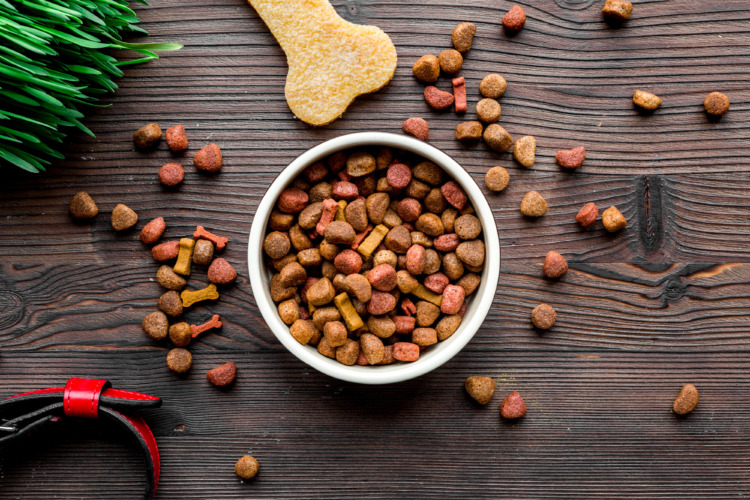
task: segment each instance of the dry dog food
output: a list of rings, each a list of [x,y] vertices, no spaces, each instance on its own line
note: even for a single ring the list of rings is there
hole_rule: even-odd
[[[186,349],[179,347],[172,349],[168,352],[166,360],[167,367],[172,371],[179,374],[187,372],[190,368],[192,364],[192,354]]]
[[[633,7],[632,3],[626,0],[606,0],[604,7],[602,9],[603,14],[608,20],[616,22],[623,22],[629,19],[632,13]]]
[[[519,31],[523,28],[526,21],[526,16],[524,10],[519,5],[515,5],[502,17],[501,23],[506,30],[513,32]]]
[[[614,206],[611,206],[602,213],[602,221],[605,228],[608,232],[616,232],[627,227],[627,221],[621,212]]]
[[[192,339],[192,332],[189,324],[185,322],[180,322],[174,324],[169,327],[169,339],[176,347],[186,347]]]
[[[141,231],[140,238],[143,243],[149,245],[155,243],[163,234],[166,229],[166,224],[163,217],[159,217],[154,219],[145,225]]]
[[[429,127],[426,121],[419,117],[413,117],[404,121],[402,128],[405,133],[423,141],[427,142],[429,138]]]
[[[554,251],[549,251],[546,256],[543,265],[543,272],[546,277],[555,279],[560,277],[566,273],[568,269],[568,264],[564,257],[560,254]]]
[[[484,131],[483,137],[488,146],[494,150],[501,152],[507,151],[513,144],[512,136],[502,127],[496,123],[491,123]]]
[[[484,123],[493,123],[498,121],[501,115],[501,106],[496,100],[489,98],[485,98],[476,103],[476,113],[479,120]]]
[[[529,191],[524,197],[521,203],[520,210],[523,215],[530,217],[538,217],[542,216],[547,212],[548,206],[546,200],[536,191]]]
[[[549,304],[541,304],[532,309],[531,320],[535,327],[541,330],[548,330],[554,326],[556,319],[556,311]]]
[[[682,388],[679,394],[673,404],[673,409],[676,414],[681,415],[686,415],[692,412],[697,407],[699,400],[699,393],[695,386],[691,384],[685,384]]]
[[[213,173],[219,171],[223,165],[221,149],[215,144],[210,144],[199,150],[195,155],[193,161],[194,165],[200,170]]]
[[[72,216],[77,219],[92,219],[98,215],[98,208],[91,196],[84,192],[78,192],[71,200],[69,206],[69,211]]]
[[[555,158],[557,163],[564,168],[573,169],[580,167],[584,162],[586,155],[586,151],[584,147],[580,146],[569,150],[557,151]]]
[[[521,418],[526,414],[527,408],[521,396],[518,392],[514,391],[507,396],[500,405],[500,413],[503,418],[510,420]]]
[[[704,107],[707,113],[713,116],[722,116],[730,109],[730,103],[728,98],[725,94],[718,92],[713,92],[708,95],[704,101]]]
[[[196,230],[193,234],[193,238],[197,240],[200,239],[205,239],[210,241],[214,244],[216,249],[220,251],[223,250],[228,242],[228,238],[216,235],[205,230],[203,226],[197,226]]]
[[[174,317],[180,316],[183,311],[183,305],[179,295],[176,291],[170,290],[162,295],[158,300],[157,305],[159,309],[169,316]]]
[[[113,210],[111,217],[111,223],[113,228],[117,231],[122,231],[131,228],[137,223],[138,219],[136,212],[135,212],[124,204],[117,204]]]
[[[294,115],[306,123],[315,126],[325,125],[340,117],[357,96],[377,91],[389,83],[395,72],[397,61],[396,49],[388,35],[376,26],[357,25],[342,19],[328,0],[317,0],[313,2],[306,0],[248,0],[269,28],[286,55],[289,68],[284,89],[287,102]]]
[[[503,191],[509,184],[510,178],[508,171],[504,167],[496,166],[488,170],[485,176],[485,183],[488,189],[495,192]]]
[[[134,133],[133,138],[136,148],[143,150],[147,150],[156,147],[161,139],[163,133],[157,123],[151,123],[141,128]]]
[[[524,136],[516,141],[513,151],[513,156],[516,161],[525,167],[529,168],[533,166],[535,161],[536,141],[533,136]]]
[[[236,377],[237,371],[236,365],[232,362],[228,362],[210,370],[206,374],[207,380],[213,385],[219,387],[224,387],[232,383]]]
[[[210,265],[207,272],[207,278],[210,283],[221,285],[227,285],[234,282],[237,276],[236,272],[229,262],[222,258],[218,258],[213,260]]]
[[[494,394],[496,386],[496,382],[491,377],[481,376],[471,376],[466,379],[464,386],[467,393],[480,404],[485,405],[490,402]]]
[[[157,272],[157,281],[160,285],[168,290],[180,290],[186,286],[186,280],[174,272],[172,268],[166,265],[162,265]]]
[[[507,87],[507,82],[500,74],[489,74],[484,77],[480,83],[479,89],[482,96],[486,98],[497,99],[503,95]]]
[[[212,329],[217,329],[222,327],[222,324],[220,320],[220,315],[214,314],[211,319],[204,323],[200,325],[190,325],[191,332],[192,334],[192,338],[195,338],[200,335],[200,334]]]
[[[457,25],[452,32],[452,42],[456,50],[462,53],[469,51],[472,45],[473,39],[476,33],[476,26],[470,22],[464,22]]]
[[[184,175],[185,175],[183,167],[178,163],[170,162],[161,167],[158,174],[159,181],[166,186],[175,186],[181,183],[184,179]]]
[[[482,137],[483,129],[483,125],[477,121],[471,121],[467,122],[464,122],[457,125],[455,135],[456,139],[465,142],[471,142],[476,141]]]
[[[243,479],[248,480],[256,476],[259,469],[259,465],[257,460],[251,456],[247,455],[242,457],[236,462],[235,467],[235,472],[239,477]]]
[[[467,104],[466,89],[465,84],[465,80],[463,76],[452,79],[453,90],[455,102],[455,111],[458,113],[464,113],[468,110]]]
[[[424,91],[424,96],[427,103],[434,109],[442,110],[447,108],[454,104],[454,98],[453,94],[441,90],[433,86],[427,86]]]
[[[661,106],[663,100],[654,94],[639,90],[635,90],[633,97],[633,101],[635,105],[647,110],[651,111],[655,110]]]
[[[182,302],[182,306],[185,308],[190,307],[196,303],[207,300],[216,300],[220,297],[215,284],[211,283],[206,287],[202,289],[193,291],[186,290],[182,291],[180,295]]]
[[[592,225],[596,220],[598,216],[598,208],[596,204],[592,202],[588,202],[580,210],[576,216],[576,221],[583,227],[588,227]]]
[[[192,258],[193,263],[199,265],[208,265],[212,262],[214,254],[214,246],[211,241],[202,239],[195,240],[195,243]]]
[[[191,266],[193,251],[194,253],[195,240],[188,238],[182,238],[179,242],[179,250],[177,256],[177,260],[174,267],[174,272],[185,276],[189,276],[191,272]]]
[[[438,58],[440,69],[447,74],[454,74],[461,70],[463,62],[463,58],[460,52],[454,49],[448,49],[439,54]]]
[[[147,335],[155,340],[163,340],[167,337],[169,328],[168,319],[166,315],[161,311],[154,311],[145,317],[142,323],[142,328]]]
[[[188,148],[188,141],[184,126],[179,124],[167,129],[165,135],[167,144],[171,151],[175,152],[182,151]]]
[[[272,215],[263,245],[267,265],[273,274],[270,284],[271,297],[278,305],[279,316],[290,328],[290,333],[300,344],[315,346],[321,354],[347,365],[376,365],[417,360],[422,349],[448,338],[459,328],[467,299],[478,287],[485,258],[482,226],[461,186],[451,179],[435,164],[404,151],[350,151],[336,154],[309,167],[293,185],[301,185],[304,178],[306,190],[295,193],[290,203],[289,188],[282,191],[277,202],[277,214],[290,214],[290,218],[279,225],[279,215]],[[313,202],[308,193],[321,183],[331,184],[330,198]],[[335,188],[342,183],[351,184],[344,191]],[[345,167],[348,181],[339,180]]]
[[[152,255],[155,260],[159,262],[163,262],[175,259],[178,255],[180,247],[180,242],[176,240],[163,243],[157,245],[152,248]]]
[[[416,78],[422,81],[430,83],[437,81],[440,74],[441,67],[440,65],[439,58],[433,55],[429,54],[419,58],[412,68],[413,73]]]

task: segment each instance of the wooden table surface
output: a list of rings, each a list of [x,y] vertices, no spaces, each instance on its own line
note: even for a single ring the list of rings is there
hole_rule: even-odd
[[[243,0],[154,0],[151,6],[135,6],[152,41],[180,41],[186,47],[145,65],[129,67],[109,108],[95,110],[86,122],[97,138],[72,137],[66,159],[44,174],[33,176],[5,169],[0,199],[0,396],[66,383],[69,376],[104,377],[120,387],[162,396],[164,407],[145,413],[160,444],[163,466],[157,498],[614,498],[724,498],[747,495],[750,488],[750,217],[750,41],[750,5],[745,1],[636,1],[632,20],[615,29],[602,22],[600,0],[521,1],[529,18],[523,31],[511,39],[498,23],[513,3],[503,0],[450,1],[336,0],[336,11],[353,22],[379,25],[392,37],[400,56],[395,78],[383,91],[357,100],[342,118],[322,129],[311,129],[292,116],[284,100],[285,56],[255,12]],[[358,386],[331,379],[305,366],[281,346],[260,317],[247,276],[247,238],[258,202],[276,175],[305,149],[343,133],[376,130],[399,133],[404,118],[422,115],[431,125],[430,143],[452,155],[481,185],[486,169],[499,164],[511,171],[511,185],[501,194],[486,194],[497,221],[502,249],[501,276],[492,308],[482,328],[463,351],[439,369],[416,380],[388,386]],[[167,219],[169,239],[187,236],[199,223],[231,238],[224,255],[241,275],[219,302],[188,312],[190,322],[221,314],[226,326],[194,343],[192,373],[181,379],[165,369],[167,346],[148,339],[139,325],[160,294],[155,264],[135,231],[115,235],[108,218],[117,202],[136,209],[142,224],[160,215]],[[107,438],[108,427],[75,425],[66,436],[45,436],[0,462],[0,498],[139,498],[144,483],[142,458],[123,435]],[[497,71],[508,79],[500,123],[515,137],[535,135],[538,145],[536,165],[528,170],[481,144],[466,148],[454,139],[454,127],[464,118],[428,109],[410,69],[417,57],[449,48],[451,30],[460,21],[473,21],[479,29],[463,69],[472,110],[482,76]],[[191,142],[190,152],[175,157],[187,166],[185,183],[176,191],[163,190],[155,178],[159,166],[173,158],[164,145],[148,155],[134,151],[131,132],[149,122],[186,125]],[[593,200],[602,209],[616,204],[628,219],[628,228],[617,234],[581,229],[573,219],[582,204]],[[226,163],[218,176],[202,176],[190,165],[193,152],[211,141],[221,146]],[[463,381],[469,375],[488,375],[497,379],[497,394],[488,407],[479,407],[464,394]],[[84,189],[96,199],[101,213],[93,223],[74,223],[66,211],[71,195]],[[671,403],[685,382],[697,385],[701,399],[696,412],[681,420],[671,413]],[[220,391],[206,383],[204,371],[230,359],[240,367],[235,386]],[[528,403],[528,416],[516,423],[503,422],[497,413],[501,399],[517,389]],[[542,279],[541,260],[550,249],[566,255],[571,269],[558,283]],[[556,307],[559,321],[551,331],[542,334],[530,327],[530,310],[541,301]],[[518,209],[522,196],[536,189],[549,201],[549,213],[539,220],[524,219]],[[708,120],[701,103],[711,90],[727,93],[733,109],[719,122]],[[571,174],[554,163],[555,151],[581,145],[588,149],[585,165]],[[665,102],[654,115],[639,114],[630,101],[635,88],[657,93]],[[232,472],[237,457],[250,453],[260,460],[261,473],[245,485]],[[198,270],[191,281],[197,285],[206,278]]]

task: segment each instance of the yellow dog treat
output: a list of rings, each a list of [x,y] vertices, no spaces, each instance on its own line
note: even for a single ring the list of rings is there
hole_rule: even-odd
[[[188,238],[182,238],[179,243],[179,251],[176,262],[173,269],[175,273],[187,276],[191,274],[191,263],[195,245],[195,240]]]
[[[357,96],[376,91],[388,84],[395,72],[397,57],[395,47],[387,34],[377,27],[353,24],[341,18],[327,0],[248,0],[264,21],[286,54],[289,68],[285,88],[287,102],[292,112],[304,122],[316,126],[329,124],[340,116]]]
[[[339,209],[338,207],[336,214],[335,212],[334,220],[339,221],[346,221],[346,218],[344,214],[344,211],[347,205],[348,204],[346,200],[340,200],[338,201]]]
[[[206,300],[215,300],[220,297],[215,284],[209,284],[206,288],[199,290],[192,291],[184,290],[180,296],[182,300],[183,306],[185,308],[189,307],[198,302]]]
[[[410,293],[420,299],[424,300],[433,304],[439,307],[442,302],[442,295],[434,293],[425,287],[421,284],[419,284],[416,289]]]
[[[362,243],[358,246],[357,250],[363,257],[365,261],[369,259],[372,254],[377,248],[383,240],[389,231],[388,227],[381,224],[378,224]]]
[[[363,321],[356,311],[350,299],[346,293],[342,293],[334,298],[334,304],[338,309],[349,331],[355,331],[364,326]]]

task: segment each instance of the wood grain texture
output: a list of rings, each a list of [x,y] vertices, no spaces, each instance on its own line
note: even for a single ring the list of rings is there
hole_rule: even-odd
[[[93,110],[86,122],[97,138],[74,136],[66,146],[67,158],[43,176],[7,171],[0,193],[0,396],[63,383],[71,376],[108,377],[116,386],[161,395],[165,406],[145,414],[159,441],[164,467],[157,498],[642,498],[728,498],[748,495],[750,316],[750,149],[746,133],[750,120],[750,8],[745,0],[636,2],[632,19],[617,29],[602,22],[600,0],[521,1],[529,19],[522,33],[509,38],[498,23],[514,1],[332,0],[339,14],[353,22],[376,24],[392,36],[400,59],[395,78],[383,91],[358,99],[341,119],[322,129],[311,129],[291,115],[284,99],[285,57],[260,19],[243,0],[165,0],[148,7],[134,5],[151,41],[180,41],[186,47],[145,65],[128,67],[109,108]],[[345,133],[372,130],[399,133],[404,119],[420,115],[430,123],[430,143],[456,158],[482,187],[495,214],[502,251],[501,275],[490,315],[471,343],[448,364],[417,380],[385,387],[361,387],[332,380],[303,365],[280,345],[261,319],[247,277],[247,236],[265,189],[290,161],[313,145]],[[223,255],[240,272],[237,285],[222,290],[222,300],[195,308],[185,319],[198,322],[220,313],[225,328],[201,337],[191,348],[196,363],[187,377],[176,377],[163,366],[167,347],[145,337],[139,325],[162,291],[155,280],[157,266],[138,237],[139,228],[158,215],[167,218],[169,240],[189,235],[198,223],[231,239]],[[8,498],[128,498],[139,498],[143,482],[140,458],[122,434],[105,440],[106,427],[73,425],[65,436],[40,436],[22,452],[0,455],[0,497]],[[469,111],[464,117],[428,109],[410,67],[419,56],[450,48],[450,31],[460,21],[475,21],[479,30],[461,73],[467,80]],[[479,83],[488,72],[501,72],[510,83],[502,100],[502,124],[515,137],[534,134],[539,145],[535,167],[527,169],[481,144],[465,146],[453,139],[456,124],[473,118]],[[191,142],[188,153],[135,152],[131,133],[148,122],[185,125]],[[584,231],[573,220],[580,206],[591,200],[602,210],[616,204],[628,219],[628,228],[612,236],[598,224]],[[478,374],[495,377],[499,390],[487,408],[477,407],[463,392],[463,378]],[[194,151],[213,141],[223,149],[225,164],[219,175],[202,175],[191,166]],[[99,204],[100,216],[91,223],[73,223],[66,211],[71,195],[87,190]],[[669,409],[683,383],[694,383],[702,395],[697,411],[685,419],[674,418]],[[529,414],[515,425],[498,419],[498,404],[512,390],[521,391]],[[204,380],[205,371],[231,359],[240,367],[236,384],[218,391]],[[540,264],[549,249],[565,254],[571,268],[561,281],[543,279]],[[177,190],[164,190],[155,179],[159,167],[170,160],[186,166],[185,183]],[[137,230],[115,235],[108,216],[118,202],[139,212]],[[524,218],[518,210],[523,195],[536,189],[549,201],[549,213],[537,221]],[[704,96],[715,89],[729,95],[732,110],[719,121],[710,121],[702,110]],[[559,320],[552,330],[541,334],[530,326],[530,310],[541,301],[555,306]],[[555,151],[585,145],[587,162],[575,173],[561,171],[554,161]],[[237,458],[249,452],[261,461],[258,479],[243,485],[231,470]],[[511,185],[496,195],[484,189],[483,174],[495,164],[510,170]],[[630,96],[638,88],[662,96],[664,105],[651,116],[634,110]],[[205,271],[197,267],[189,285],[205,284]],[[436,85],[447,90],[450,81],[443,76]]]

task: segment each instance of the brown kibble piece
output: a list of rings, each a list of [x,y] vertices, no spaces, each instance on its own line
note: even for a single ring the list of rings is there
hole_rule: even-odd
[[[496,99],[502,96],[506,90],[507,86],[506,80],[500,74],[489,74],[483,78],[480,84],[479,89],[482,96],[487,98]]]
[[[192,339],[192,331],[189,324],[186,322],[179,322],[169,327],[169,337],[171,342],[178,347],[186,347]]]
[[[483,137],[488,146],[494,150],[501,152],[507,151],[513,144],[512,136],[502,127],[496,123],[491,124],[484,130]]]
[[[639,90],[635,90],[633,97],[634,104],[646,110],[651,111],[655,110],[661,106],[663,100],[654,94]]]
[[[308,344],[318,330],[314,325],[313,321],[308,319],[307,320],[299,319],[290,326],[290,332],[293,338],[303,345]]]
[[[547,212],[548,206],[544,198],[536,191],[531,191],[526,194],[521,203],[520,209],[522,214],[529,217],[538,217],[542,216]]]
[[[215,144],[210,144],[199,150],[194,157],[193,162],[197,169],[209,172],[216,172],[220,170],[222,166],[222,153],[219,147]]]
[[[179,163],[173,162],[163,164],[158,173],[159,182],[166,186],[175,186],[181,183],[184,179],[184,169]]]
[[[434,328],[416,328],[412,333],[412,343],[418,346],[425,347],[437,343],[437,334]]]
[[[301,318],[300,308],[298,303],[293,299],[289,299],[282,302],[278,305],[278,312],[280,317],[285,324],[290,325],[296,321],[296,320]]]
[[[615,232],[625,228],[627,225],[627,221],[621,212],[614,206],[611,206],[602,213],[602,221],[605,228],[608,232]]]
[[[462,321],[462,316],[463,315],[459,314],[454,315],[444,316],[438,323],[435,328],[437,333],[438,339],[440,341],[446,340],[448,338],[453,335],[460,325]]]
[[[176,317],[182,314],[183,310],[183,305],[179,294],[176,291],[172,290],[163,294],[158,300],[157,304],[159,309],[169,316]]]
[[[478,267],[483,264],[485,255],[485,246],[482,240],[474,240],[470,241],[465,241],[458,245],[455,252],[458,258],[465,264],[472,267]]]
[[[480,404],[485,405],[489,403],[495,393],[496,383],[493,378],[482,376],[471,376],[466,379],[464,384],[466,392],[475,400]]]
[[[264,250],[268,256],[270,258],[274,260],[279,259],[287,255],[291,248],[291,243],[288,236],[284,233],[277,231],[273,231],[267,235],[264,241]]]
[[[567,262],[562,255],[554,251],[549,251],[546,256],[543,265],[543,272],[546,277],[555,279],[560,277],[566,273],[568,269],[568,265]]]
[[[237,274],[233,267],[223,258],[216,258],[210,265],[207,272],[208,282],[221,285],[227,285],[235,281]]]
[[[424,89],[424,96],[427,103],[434,109],[442,110],[447,108],[454,104],[454,98],[453,94],[441,90],[434,86],[429,86]]]
[[[188,148],[188,139],[183,125],[179,124],[166,129],[166,142],[171,151],[175,152],[182,151]]]
[[[503,191],[509,185],[510,177],[508,172],[504,167],[496,166],[488,170],[485,176],[485,183],[488,189],[495,192]]]
[[[589,202],[584,205],[580,210],[576,216],[576,221],[583,227],[588,227],[594,223],[598,215],[598,208],[595,203]]]
[[[69,206],[69,211],[72,216],[77,219],[90,219],[95,217],[98,213],[98,208],[91,196],[82,191],[74,195],[71,200]]]
[[[525,11],[518,5],[514,5],[502,19],[501,22],[504,28],[509,31],[514,32],[520,31],[524,26],[526,19]]]
[[[533,166],[535,161],[536,139],[532,136],[524,136],[516,141],[513,151],[513,156],[516,161],[525,167],[529,168]]]
[[[433,186],[439,186],[443,181],[444,176],[442,170],[434,163],[430,161],[422,161],[415,166],[412,171],[413,177],[417,179]]]
[[[414,64],[412,69],[415,77],[420,80],[429,83],[434,82],[438,79],[440,72],[440,64],[438,58],[433,55],[424,55]]]
[[[166,362],[168,368],[175,373],[184,373],[188,371],[192,364],[192,354],[186,349],[177,347],[179,348],[171,349],[167,355]]]
[[[408,186],[412,179],[411,169],[407,165],[400,163],[393,163],[387,170],[386,177],[387,181],[392,188],[399,190],[403,189]]]
[[[349,223],[341,221],[332,221],[326,228],[324,234],[325,240],[332,244],[352,245],[356,237],[356,233],[352,226]]]
[[[251,456],[247,455],[240,458],[235,465],[235,473],[241,478],[245,480],[249,480],[257,475],[259,469],[259,465],[257,460]]]
[[[118,204],[113,210],[111,217],[111,223],[113,228],[117,231],[122,231],[132,227],[138,222],[138,215],[131,209],[123,204]]]
[[[449,49],[440,53],[438,57],[440,68],[445,74],[454,74],[461,70],[463,62],[463,58],[459,50]]]
[[[724,115],[730,109],[730,103],[728,98],[725,94],[718,92],[712,92],[704,99],[704,108],[708,114],[717,117]]]
[[[374,156],[367,152],[363,151],[359,151],[352,154],[347,158],[346,165],[346,173],[352,177],[361,177],[370,174],[375,171],[376,163]]]
[[[163,217],[159,217],[154,219],[145,225],[141,232],[140,237],[141,241],[145,244],[153,244],[160,238],[166,229],[166,224]]]
[[[338,347],[344,345],[347,339],[348,333],[344,324],[339,321],[331,321],[324,324],[323,331],[324,336],[328,344],[332,347]]]
[[[168,319],[166,315],[161,311],[154,311],[146,316],[142,322],[142,327],[145,333],[155,340],[162,340],[167,337],[169,328]]]
[[[213,385],[219,387],[225,387],[232,383],[236,379],[237,368],[234,362],[228,362],[210,370],[206,374],[207,380]]]
[[[186,284],[186,280],[174,272],[170,266],[162,265],[157,272],[157,282],[163,287],[169,290],[181,290]]]
[[[157,123],[151,123],[141,128],[134,133],[133,138],[136,148],[143,150],[147,150],[157,146],[162,136],[162,132]]]
[[[277,201],[277,206],[280,211],[284,213],[295,214],[303,211],[309,202],[309,197],[306,192],[298,188],[291,187],[283,190]]]
[[[520,394],[514,391],[504,399],[500,406],[500,413],[503,418],[511,420],[523,417],[526,413],[527,409],[525,404]]]
[[[419,117],[412,117],[403,122],[402,128],[405,133],[425,142],[429,141],[429,127],[426,121]]]
[[[586,155],[586,151],[584,147],[580,146],[569,150],[558,151],[555,157],[557,163],[564,168],[573,169],[580,167],[585,160]]]
[[[632,3],[626,0],[606,0],[605,4],[602,9],[603,14],[607,20],[617,22],[623,22],[629,19],[632,13],[633,7]]]
[[[484,123],[493,123],[498,121],[501,115],[501,106],[496,100],[489,98],[483,98],[476,105],[476,114],[480,121]]]
[[[196,241],[194,248],[192,259],[194,264],[201,265],[208,265],[212,263],[214,252],[214,246],[212,242],[208,240],[201,239]]]
[[[452,32],[452,42],[456,50],[462,53],[467,52],[471,48],[474,37],[476,33],[476,26],[470,22],[464,22],[457,25]]]
[[[541,304],[532,309],[531,320],[535,327],[541,330],[548,330],[554,326],[556,319],[556,311],[549,304]]]
[[[346,339],[345,343],[336,349],[336,360],[347,366],[351,366],[355,364],[359,356],[360,351],[360,347],[359,343],[351,339]]]
[[[459,217],[455,220],[454,227],[455,233],[463,240],[472,240],[477,238],[481,234],[482,228],[481,222],[479,220],[475,215],[467,214]]]
[[[682,388],[679,394],[673,404],[673,411],[679,415],[686,415],[692,412],[697,407],[699,400],[699,393],[695,386],[691,384],[685,384]]]
[[[483,127],[479,121],[470,121],[468,122],[464,122],[457,125],[455,135],[456,139],[463,142],[469,142],[478,140],[482,137]]]
[[[363,352],[368,364],[373,365],[380,363],[383,359],[385,352],[383,342],[376,336],[369,333],[364,333],[360,338],[361,351]]]

